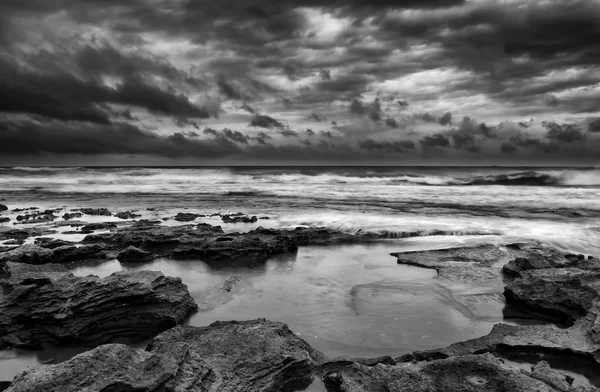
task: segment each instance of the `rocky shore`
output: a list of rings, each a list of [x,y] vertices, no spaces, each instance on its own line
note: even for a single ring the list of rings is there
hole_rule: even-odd
[[[197,306],[180,278],[165,277],[161,272],[143,271],[132,273],[120,272],[103,279],[94,276],[77,277],[67,271],[62,265],[48,264],[37,266],[8,262],[7,266],[10,277],[0,280],[0,348],[8,347],[38,349],[49,343],[57,345],[83,345],[93,347],[120,338],[147,339],[182,322],[191,314],[197,310]]]
[[[125,222],[88,222],[73,220],[64,223],[45,217],[58,213],[32,210],[19,228],[4,226],[0,231],[4,247],[0,252],[0,348],[13,347],[38,349],[47,344],[88,346],[93,349],[60,364],[36,366],[19,373],[10,384],[0,384],[0,388],[11,392],[32,391],[301,391],[317,384],[331,392],[394,391],[549,391],[572,392],[597,391],[600,384],[600,265],[590,256],[566,254],[537,242],[489,244],[441,250],[392,253],[398,263],[436,270],[438,283],[449,288],[474,312],[488,301],[506,301],[507,313],[550,322],[543,325],[519,325],[497,324],[488,335],[435,350],[418,351],[395,358],[331,358],[314,349],[282,323],[264,320],[217,322],[202,328],[181,325],[198,307],[182,280],[151,271],[119,272],[102,279],[94,276],[76,277],[66,269],[70,262],[115,260],[129,264],[142,264],[161,257],[201,260],[215,267],[262,264],[273,255],[296,252],[299,246],[370,242],[386,238],[386,234],[362,233],[352,234],[324,228],[269,229],[259,228],[243,232],[226,233],[221,226],[192,222],[202,216],[188,212],[173,217],[184,225],[166,226],[159,220],[132,220],[140,217],[133,212],[119,216],[103,208],[70,212],[98,217],[116,216]],[[61,224],[73,225],[74,231],[84,236],[80,242],[40,237],[57,232]],[[144,350],[113,343],[122,338],[152,340]],[[223,223],[255,223],[259,218],[221,214]],[[227,295],[237,280],[233,276],[218,289]],[[463,282],[477,283],[467,291],[459,290]],[[68,219],[81,219],[80,215],[70,215]]]

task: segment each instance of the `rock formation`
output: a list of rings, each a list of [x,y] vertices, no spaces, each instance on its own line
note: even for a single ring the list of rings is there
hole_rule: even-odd
[[[117,272],[102,280],[95,276],[77,277],[67,271],[63,266],[50,264],[39,266],[16,263],[7,263],[11,277],[0,281],[0,347],[41,348],[45,343],[90,345],[94,346],[111,341],[115,338],[147,339],[184,321],[197,307],[180,278],[165,277],[160,271]]]
[[[36,367],[17,374],[8,392],[42,391],[80,392],[87,391],[173,391],[247,392],[298,390],[298,387],[307,386],[313,381],[312,372],[324,358],[323,354],[315,350],[289,330],[285,324],[260,320],[240,322],[216,322],[207,327],[176,327],[156,337],[145,351],[132,349],[123,345],[112,344],[99,347],[61,364]]]

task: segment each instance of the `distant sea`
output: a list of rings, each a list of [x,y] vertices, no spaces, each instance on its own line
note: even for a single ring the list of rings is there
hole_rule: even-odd
[[[600,255],[600,168],[532,167],[308,167],[8,167],[0,168],[0,197],[23,205],[64,206],[90,206],[114,208],[144,209],[150,207],[177,211],[185,208],[208,212],[229,211],[270,215],[272,220],[259,223],[273,227],[327,226],[352,232],[363,231],[384,231],[392,237],[442,235],[495,234],[507,239],[538,239],[565,250]]]

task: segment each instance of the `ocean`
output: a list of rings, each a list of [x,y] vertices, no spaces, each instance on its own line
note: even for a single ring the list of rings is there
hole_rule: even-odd
[[[455,342],[486,335],[497,322],[528,323],[532,320],[505,319],[502,281],[488,287],[438,284],[434,271],[396,264],[391,252],[445,248],[475,244],[538,240],[566,252],[600,256],[600,168],[470,167],[242,167],[6,167],[0,169],[0,202],[13,208],[56,208],[105,207],[114,212],[136,210],[146,218],[171,218],[179,212],[195,212],[208,215],[217,212],[237,212],[269,218],[253,223],[223,224],[218,217],[201,218],[196,221],[223,225],[224,231],[247,231],[257,227],[292,228],[299,226],[329,227],[353,233],[372,232],[383,234],[388,240],[374,244],[301,247],[297,254],[274,257],[259,267],[214,269],[199,260],[175,261],[162,258],[141,267],[123,267],[116,259],[99,265],[75,264],[69,267],[75,275],[106,275],[124,269],[154,269],[183,279],[202,310],[190,319],[190,325],[204,325],[217,320],[264,318],[286,322],[295,333],[326,354],[360,357],[404,354],[412,351],[445,346]],[[60,362],[87,348],[49,349],[43,352],[0,351],[0,382],[32,364]],[[212,289],[233,275],[241,277],[240,286],[229,301],[217,306],[206,300]],[[490,293],[477,304],[462,302],[461,295],[473,291]],[[55,236],[75,241],[83,239],[80,234]],[[168,219],[164,225],[185,224]]]
[[[387,232],[392,237],[443,235],[495,234],[508,239],[538,239],[565,250],[583,253],[600,253],[600,168],[464,167],[204,167],[169,168],[15,167],[0,169],[0,197],[24,207],[32,205],[47,207],[67,206],[72,207],[88,206],[127,209],[159,208],[165,211],[188,208],[202,212],[237,211],[253,214],[267,214],[272,218],[268,223],[260,222],[271,227],[326,226],[351,232],[364,231]]]

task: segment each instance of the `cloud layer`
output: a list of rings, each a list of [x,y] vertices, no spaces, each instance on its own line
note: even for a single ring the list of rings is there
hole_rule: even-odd
[[[0,103],[0,164],[52,161],[93,161],[100,156],[120,156],[120,163],[141,157],[166,162],[291,163],[305,162],[371,164],[599,164],[600,148],[600,4],[592,0],[559,1],[423,0],[370,1],[360,0],[224,0],[217,2],[205,0],[67,0],[51,1],[23,0],[0,4],[0,92],[5,99]]]

